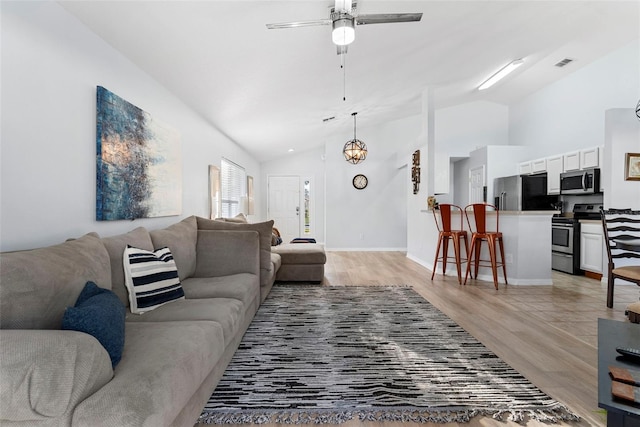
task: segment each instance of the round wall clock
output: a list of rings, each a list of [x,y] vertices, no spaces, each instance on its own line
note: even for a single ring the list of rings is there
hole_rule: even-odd
[[[368,180],[366,176],[361,174],[357,174],[359,175],[354,176],[352,183],[355,188],[361,190],[368,186]]]

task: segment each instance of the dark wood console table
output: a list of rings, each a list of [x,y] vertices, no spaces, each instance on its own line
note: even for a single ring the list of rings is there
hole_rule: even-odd
[[[598,406],[607,410],[607,427],[640,427],[640,404],[614,398],[611,393],[611,385],[612,381],[609,375],[609,366],[625,367],[631,369],[640,370],[640,364],[632,363],[620,357],[616,351],[616,347],[623,347],[640,348],[640,324],[624,322],[599,318],[598,323]]]

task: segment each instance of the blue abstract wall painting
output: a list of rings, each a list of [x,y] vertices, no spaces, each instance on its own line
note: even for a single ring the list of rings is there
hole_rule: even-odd
[[[121,98],[103,87],[97,86],[97,175],[96,220],[116,220],[181,215],[182,191],[180,137],[177,131],[153,119],[151,115]]]

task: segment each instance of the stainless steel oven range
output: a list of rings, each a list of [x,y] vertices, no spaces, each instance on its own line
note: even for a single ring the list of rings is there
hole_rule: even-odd
[[[580,268],[580,219],[600,219],[599,211],[602,206],[601,204],[575,204],[571,217],[560,216],[552,218],[552,269],[575,275],[580,275],[584,273]]]

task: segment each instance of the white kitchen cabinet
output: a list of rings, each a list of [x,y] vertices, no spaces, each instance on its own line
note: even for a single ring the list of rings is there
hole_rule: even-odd
[[[551,195],[555,195],[560,194],[560,175],[563,171],[563,155],[558,155],[560,156],[549,157],[546,159],[547,175],[547,194]]]
[[[526,162],[519,163],[518,168],[518,174],[520,175],[531,174],[532,172],[532,163],[533,162],[530,161]]]
[[[594,146],[593,148],[585,149],[580,151],[580,166],[582,169],[593,168],[597,168],[599,165],[599,154],[598,156],[599,148]]]
[[[604,242],[603,231],[601,223],[596,221],[581,221],[580,244],[580,268],[584,270],[596,273],[603,273],[603,266]]]
[[[563,167],[565,172],[572,171],[576,171],[581,169],[580,158],[580,151],[573,152],[567,153],[563,155]]]
[[[531,172],[534,173],[539,173],[546,172],[547,170],[547,162],[546,158],[541,158],[543,159],[537,159],[530,162],[531,164]]]

